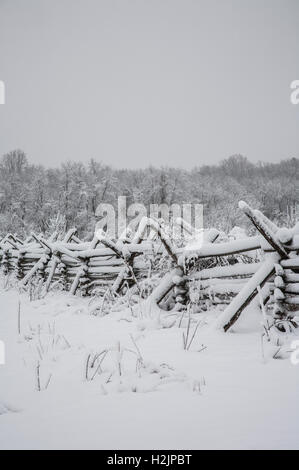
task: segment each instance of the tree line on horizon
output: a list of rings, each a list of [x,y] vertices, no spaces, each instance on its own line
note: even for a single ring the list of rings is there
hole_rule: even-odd
[[[33,165],[22,150],[14,150],[4,155],[0,162],[0,236],[14,232],[23,238],[33,231],[48,236],[55,230],[67,230],[72,227],[76,227],[81,239],[91,239],[96,221],[96,211],[99,203],[110,203],[117,209],[118,196],[126,196],[128,206],[133,203],[142,203],[148,208],[153,204],[204,204],[204,226],[217,228],[226,232],[237,226],[250,228],[250,224],[238,209],[238,200],[245,200],[255,208],[259,209],[280,226],[293,226],[299,218],[299,158],[292,158],[276,163],[253,163],[241,155],[234,155],[224,160],[217,165],[205,165],[188,170],[169,167],[138,169],[116,169],[92,159],[86,164],[74,162],[63,163],[59,168],[46,168],[41,165]]]

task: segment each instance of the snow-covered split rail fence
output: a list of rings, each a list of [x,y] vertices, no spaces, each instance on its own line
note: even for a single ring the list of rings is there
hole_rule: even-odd
[[[79,287],[85,289],[86,293],[95,285],[112,284],[115,292],[119,292],[126,281],[130,284],[140,278],[147,276],[151,260],[153,261],[165,252],[165,243],[143,240],[143,233],[149,224],[142,220],[138,233],[130,243],[121,241],[116,242],[104,238],[100,240],[97,236],[89,243],[81,242],[76,236],[76,232],[73,228],[66,236],[64,240],[59,242],[52,239],[46,240],[40,235],[33,234],[24,242],[17,240],[11,235],[6,236],[0,243],[0,264],[4,275],[15,273],[21,284],[25,287],[34,279],[38,277],[43,280],[46,293],[50,288],[52,283],[58,281],[74,295]],[[157,226],[158,234],[161,241],[162,229]],[[145,261],[144,257],[148,257],[149,263]]]
[[[297,235],[299,231],[298,223],[292,230],[284,229],[280,229],[259,211],[254,210],[247,204],[242,201],[239,205],[240,209],[245,213],[252,222],[263,238],[262,246],[266,252],[264,261],[259,269],[250,281],[244,287],[221,316],[217,325],[227,331],[234,325],[246,308],[257,295],[260,289],[264,287],[268,281],[272,281],[278,266],[286,266],[292,271],[296,271],[299,249],[297,245]],[[276,313],[279,309],[280,315],[285,313],[280,304],[289,302],[288,298],[281,295],[279,307],[276,308]],[[263,290],[263,301],[265,305],[272,298],[267,291],[267,290]],[[294,304],[295,300],[291,298],[291,302]],[[278,290],[275,290],[276,296],[278,295]],[[274,251],[269,250],[270,245]]]
[[[290,272],[299,272],[299,242],[298,237],[299,225],[291,229],[280,229],[263,214],[250,208],[246,203],[240,202],[240,208],[251,220],[260,234],[258,236],[226,243],[214,243],[204,240],[200,247],[194,246],[188,246],[176,252],[180,254],[177,269],[181,269],[180,274],[189,284],[193,282],[200,283],[193,301],[202,308],[208,299],[212,304],[223,303],[230,303],[218,320],[217,326],[225,331],[229,331],[260,291],[263,298],[264,305],[279,301],[274,296],[278,294],[277,287],[273,295],[271,288],[277,266],[288,268],[285,279],[295,279],[295,286],[287,286],[284,292],[280,293],[279,304],[274,311],[279,311],[281,315],[286,315],[286,311],[293,316],[298,309],[299,300],[297,278],[290,278]],[[163,280],[151,296],[153,304],[160,304],[172,289],[176,288],[178,281],[177,270]],[[204,260],[214,261],[211,267],[204,267]],[[223,258],[231,259],[232,263],[228,262],[222,266]],[[294,309],[286,308],[282,309],[282,305],[292,305]],[[259,256],[252,255],[259,249]],[[278,315],[274,312],[274,318]]]
[[[62,241],[57,241],[54,235],[47,240],[41,235],[32,234],[24,241],[9,233],[0,243],[0,265],[5,276],[14,273],[24,289],[36,278],[42,280],[44,293],[48,292],[52,285],[57,283],[75,295],[78,289],[87,296],[96,286],[106,290],[108,286],[114,293],[119,295],[131,288],[139,290],[139,282],[143,279],[150,279],[153,275],[160,280],[146,302],[158,308],[179,311],[184,310],[190,303],[200,311],[209,309],[213,305],[223,304],[226,308],[219,318],[217,326],[227,332],[237,321],[260,291],[263,298],[263,303],[273,307],[274,317],[279,318],[290,316],[299,309],[299,225],[291,229],[280,229],[262,213],[241,202],[240,208],[252,222],[259,234],[255,236],[227,241],[216,229],[196,230],[180,218],[177,223],[187,236],[180,239],[172,239],[168,233],[168,229],[162,221],[146,218],[142,219],[136,233],[129,236],[127,232],[118,240],[110,240],[104,232],[96,232],[92,242],[83,242],[79,240],[75,229],[70,230]],[[161,270],[161,258],[164,262],[164,266]]]

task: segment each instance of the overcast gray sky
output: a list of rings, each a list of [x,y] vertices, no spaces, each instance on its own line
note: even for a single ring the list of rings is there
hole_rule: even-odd
[[[6,82],[6,105],[0,107],[0,155],[15,148],[22,148],[33,162],[53,166],[69,159],[87,161],[92,157],[118,167],[142,167],[150,165],[171,165],[190,168],[195,165],[218,162],[234,153],[242,153],[252,160],[276,161],[294,156],[299,158],[299,107],[290,104],[290,83],[299,77],[299,0],[0,0],[0,79]]]

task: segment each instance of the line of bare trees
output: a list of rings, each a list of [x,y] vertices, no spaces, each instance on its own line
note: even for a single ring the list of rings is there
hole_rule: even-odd
[[[77,227],[81,238],[91,238],[94,230],[96,209],[100,203],[111,203],[117,207],[117,196],[126,196],[128,204],[141,203],[148,207],[152,204],[167,204],[200,203],[204,204],[204,222],[206,227],[214,227],[226,231],[240,224],[240,213],[236,208],[238,200],[244,199],[262,211],[279,225],[292,226],[299,217],[299,159],[293,158],[276,163],[265,163],[253,164],[245,156],[235,155],[214,166],[203,166],[188,170],[167,167],[157,168],[152,167],[140,170],[114,169],[93,159],[87,164],[72,162],[65,163],[58,168],[45,168],[44,166],[31,164],[24,152],[20,150],[15,150],[3,156],[0,165],[0,236],[12,232],[24,236],[33,231],[47,235],[59,228],[62,232],[73,226]],[[249,227],[245,216],[241,223]]]

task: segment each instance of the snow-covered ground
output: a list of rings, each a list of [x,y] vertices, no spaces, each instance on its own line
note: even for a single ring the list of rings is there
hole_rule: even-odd
[[[299,448],[299,366],[295,367],[289,360],[263,359],[258,312],[251,312],[247,320],[232,333],[226,334],[214,329],[217,312],[197,316],[203,321],[189,351],[183,351],[182,335],[186,328],[162,328],[150,318],[132,318],[128,312],[116,312],[104,317],[92,316],[88,311],[88,299],[75,298],[63,293],[49,294],[45,299],[31,302],[25,294],[20,296],[16,290],[5,291],[0,292],[0,339],[6,344],[6,365],[0,367],[0,449],[7,449],[272,449]],[[89,365],[96,352],[100,353],[106,349],[112,348],[104,358],[101,366],[102,374],[95,375],[93,380],[86,381],[87,357],[91,354]],[[19,300],[20,304],[21,336],[18,332]],[[96,370],[89,367],[88,378],[92,378]],[[122,356],[117,351],[124,349]]]

